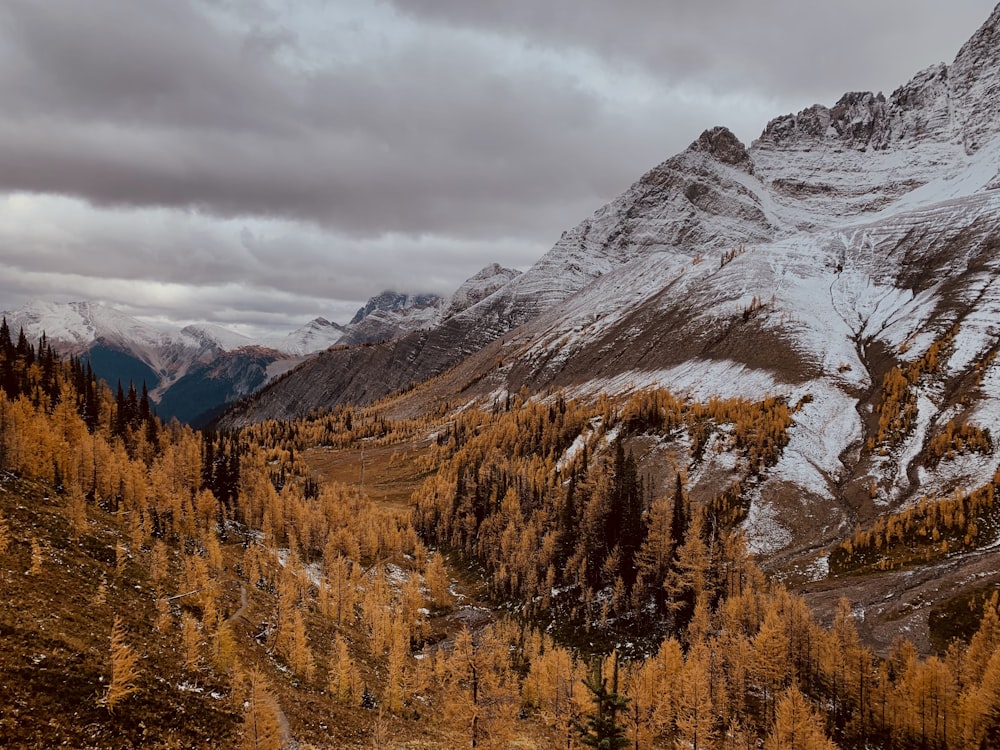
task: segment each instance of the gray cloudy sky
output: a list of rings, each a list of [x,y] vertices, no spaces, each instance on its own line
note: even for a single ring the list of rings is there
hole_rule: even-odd
[[[724,123],[749,143],[772,117],[817,103],[831,104],[847,90],[891,90],[931,63],[949,61],[992,11],[996,0],[840,0],[831,3],[806,0],[503,0],[46,0],[3,0],[0,20],[0,309],[11,309],[30,299],[100,299],[150,319],[211,321],[254,329],[299,325],[320,314],[343,323],[364,300],[386,288],[446,294],[490,261],[525,268],[544,253],[562,233],[619,193],[646,170],[684,148],[705,128]]]

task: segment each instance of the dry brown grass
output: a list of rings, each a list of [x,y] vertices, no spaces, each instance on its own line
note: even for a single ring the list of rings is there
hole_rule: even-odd
[[[430,438],[424,437],[389,446],[359,446],[343,449],[315,448],[304,451],[302,456],[313,473],[322,480],[360,487],[362,480],[362,458],[364,463],[363,488],[369,498],[383,507],[409,513],[411,495],[431,473],[419,466],[418,456],[430,446]]]

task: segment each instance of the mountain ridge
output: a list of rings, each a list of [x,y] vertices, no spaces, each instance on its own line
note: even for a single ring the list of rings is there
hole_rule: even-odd
[[[1000,82],[1000,62],[992,45],[1000,19],[1000,6],[960,51],[952,64],[927,67],[887,97],[867,92],[846,94],[831,107],[819,105],[773,119],[748,147],[723,126],[705,130],[687,149],[647,171],[628,190],[567,231],[533,267],[438,327],[361,351],[327,352],[223,417],[221,424],[232,427],[268,418],[285,419],[337,404],[370,402],[437,377],[432,391],[450,403],[494,403],[525,387],[531,393],[563,392],[590,397],[662,386],[693,397],[779,395],[803,404],[782,459],[751,492],[755,517],[770,519],[761,533],[746,529],[759,552],[774,558],[799,559],[867,519],[918,500],[922,492],[945,493],[991,481],[1000,454],[972,454],[930,465],[929,445],[955,423],[986,427],[1000,412],[1000,373],[988,358],[1000,344],[1000,299],[995,281],[1000,271],[1000,142],[994,100],[980,98]],[[912,372],[934,346],[943,360],[933,372],[921,370],[907,384],[903,407],[910,423],[895,442],[878,441],[878,423],[887,401],[883,382],[892,373]]]
[[[181,328],[151,325],[130,316],[105,303],[84,301],[61,303],[34,301],[3,315],[14,332],[22,328],[29,339],[35,342],[44,334],[60,354],[88,357],[98,375],[113,385],[118,381],[146,382],[163,418],[175,417],[199,427],[234,399],[247,395],[321,351],[333,347],[344,348],[395,339],[430,327],[494,292],[499,280],[515,277],[518,272],[493,263],[463,283],[447,300],[436,295],[410,295],[387,291],[370,299],[346,326],[318,317],[295,330],[253,338],[213,323],[192,323]]]

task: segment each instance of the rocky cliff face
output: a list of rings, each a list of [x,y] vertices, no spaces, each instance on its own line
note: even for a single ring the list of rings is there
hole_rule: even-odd
[[[337,341],[337,345],[355,345],[388,341],[430,327],[439,319],[443,301],[438,295],[410,295],[387,291],[370,299],[364,307],[360,308],[350,322],[343,330],[343,334]]]
[[[824,389],[827,413],[813,406],[816,429],[835,412],[851,417],[837,441],[822,440],[824,455],[811,458],[817,496],[826,496],[860,478],[860,467],[846,468],[840,456],[864,436],[867,421],[857,410],[872,409],[871,395],[890,362],[916,357],[947,327],[957,324],[965,365],[956,360],[956,373],[980,356],[989,339],[990,293],[983,288],[995,264],[992,240],[997,228],[998,143],[998,9],[950,64],[928,67],[890,95],[850,92],[831,107],[821,105],[774,119],[748,148],[724,127],[707,130],[687,149],[647,172],[625,193],[570,230],[529,271],[508,279],[473,304],[449,307],[436,326],[383,345],[323,354],[226,419],[230,426],[269,417],[285,418],[334,403],[371,400],[440,374],[502,338],[502,342],[462,366],[463,384],[475,381],[479,391],[562,386],[592,392],[675,382],[679,387]]]
[[[478,273],[464,282],[453,294],[444,306],[441,315],[442,319],[450,318],[472,307],[507,285],[511,281],[519,276],[521,272],[514,269],[504,268],[495,262],[483,269]]]

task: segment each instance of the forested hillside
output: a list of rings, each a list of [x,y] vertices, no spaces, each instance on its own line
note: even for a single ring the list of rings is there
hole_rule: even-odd
[[[6,698],[0,738],[5,746],[105,747],[122,739],[141,746],[282,747],[581,747],[603,738],[618,747],[667,748],[989,747],[1000,741],[1000,605],[995,597],[984,602],[979,633],[937,655],[922,656],[904,639],[883,655],[862,643],[847,600],[824,628],[803,602],[757,569],[738,532],[747,487],[779,457],[799,406],[777,399],[694,402],[660,391],[617,401],[519,398],[407,419],[393,419],[389,405],[339,410],[292,423],[266,423],[229,436],[207,436],[153,419],[134,388],[113,395],[76,362],[59,362],[44,343],[13,342],[6,330],[0,336],[0,627],[5,643],[0,672]],[[312,468],[321,454],[334,458],[367,449],[369,481],[395,463],[427,476],[409,511],[369,500],[360,481],[345,485]],[[689,498],[684,475],[712,455],[729,457],[737,481],[713,498]],[[653,438],[677,454],[676,465],[655,476],[635,451]]]

